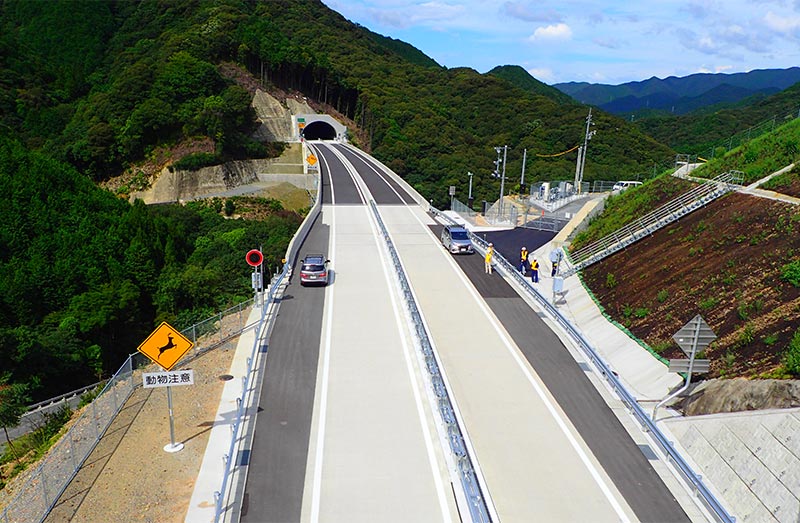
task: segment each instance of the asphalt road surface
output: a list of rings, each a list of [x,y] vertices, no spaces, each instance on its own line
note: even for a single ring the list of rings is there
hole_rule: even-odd
[[[677,522],[689,519],[563,344],[522,298],[497,274],[485,275],[481,255],[450,257],[436,241],[440,227],[417,207],[398,183],[381,175],[381,168],[344,147],[319,145],[317,149],[322,171],[323,210],[299,252],[328,253],[334,268],[333,284],[326,288],[303,288],[296,275],[286,290],[267,349],[267,361],[241,516],[243,522],[332,521],[443,521],[459,519],[445,448],[436,438],[435,416],[422,398],[426,387],[408,346],[410,335],[393,315],[398,314],[380,242],[375,239],[364,198],[373,198],[387,223],[441,356],[496,511],[502,521],[627,520]],[[531,251],[553,235],[526,230],[486,234],[512,263],[521,244]]]

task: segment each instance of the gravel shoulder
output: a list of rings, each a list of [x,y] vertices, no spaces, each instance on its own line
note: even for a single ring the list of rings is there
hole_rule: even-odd
[[[129,399],[45,521],[49,523],[64,522],[145,522],[162,523],[183,522],[204,455],[224,384],[222,376],[228,373],[239,337],[231,340],[222,347],[204,353],[180,368],[194,370],[194,385],[172,388],[175,435],[176,442],[184,442],[184,448],[175,454],[162,450],[170,441],[169,416],[166,388],[148,389],[138,388]]]

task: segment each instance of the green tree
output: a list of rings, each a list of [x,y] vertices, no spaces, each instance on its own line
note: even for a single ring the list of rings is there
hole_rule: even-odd
[[[22,416],[26,411],[27,402],[31,401],[27,393],[28,385],[19,383],[10,383],[10,373],[0,375],[0,424],[3,428],[9,447],[16,458],[16,451],[8,433],[8,428],[16,427],[20,422]]]

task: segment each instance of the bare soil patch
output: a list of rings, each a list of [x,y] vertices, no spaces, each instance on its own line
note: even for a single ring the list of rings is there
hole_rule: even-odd
[[[195,382],[194,386],[172,387],[175,439],[186,446],[178,453],[167,453],[162,449],[170,442],[169,419],[166,390],[162,388],[151,389],[137,388],[47,518],[45,522],[132,522],[136,521],[158,523],[183,522],[208,441],[208,433],[213,425],[224,382],[219,377],[229,369],[235,349],[236,339],[221,348],[212,350],[180,368],[194,370]]]
[[[585,281],[607,313],[666,358],[685,358],[672,338],[672,334],[699,313],[719,337],[704,353],[711,360],[711,370],[708,377],[777,377],[785,350],[794,332],[800,325],[800,290],[781,279],[781,268],[800,254],[800,209],[790,204],[736,193],[732,193],[662,229],[585,270]]]

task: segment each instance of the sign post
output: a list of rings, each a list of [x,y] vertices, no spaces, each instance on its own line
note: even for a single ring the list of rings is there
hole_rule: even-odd
[[[177,452],[183,449],[184,444],[180,442],[176,443],[175,438],[173,410],[171,388],[172,385],[194,385],[193,369],[184,371],[152,373],[143,373],[143,388],[166,387],[167,393],[170,423],[170,443],[164,446],[164,451],[172,453]]]
[[[246,262],[253,267],[253,272],[251,276],[251,284],[254,291],[254,303],[256,307],[258,304],[258,292],[263,289],[263,255],[259,249],[253,249],[246,253]]]
[[[178,331],[165,322],[161,323],[136,350],[140,352],[167,371],[171,370],[187,351],[193,347],[193,343],[185,337]],[[172,379],[148,381],[148,376],[153,377],[146,372],[143,376],[144,386],[149,388],[151,386],[165,386],[167,390],[170,430],[170,443],[163,448],[167,452],[177,452],[183,449],[183,443],[175,443],[173,407],[171,389],[170,385],[176,384],[183,385],[193,384],[193,374],[189,370],[191,378],[187,380],[176,379],[178,381]],[[168,372],[155,374],[170,374]]]
[[[656,405],[653,412],[653,420],[655,421],[658,408],[687,389],[690,385],[693,372],[707,372],[710,367],[710,359],[695,360],[696,354],[704,349],[717,338],[715,334],[699,314],[672,336],[681,349],[689,358],[688,360],[678,359],[670,359],[669,372],[686,372],[687,376],[685,384],[682,388],[667,397]]]

